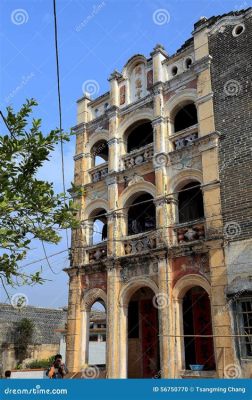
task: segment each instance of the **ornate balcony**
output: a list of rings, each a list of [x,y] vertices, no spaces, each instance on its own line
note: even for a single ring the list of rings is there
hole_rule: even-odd
[[[102,163],[102,164],[92,168],[89,172],[91,176],[92,183],[93,183],[97,182],[101,180],[105,177],[107,176],[108,172],[108,163],[106,162],[107,163]]]
[[[98,244],[90,247],[87,249],[86,250],[88,253],[89,258],[89,262],[96,262],[106,258],[107,256],[107,242],[105,241],[103,242]]]
[[[205,238],[205,222],[201,220],[197,220],[199,221],[194,221],[181,224],[177,225],[174,229],[175,233],[177,237],[177,241],[180,245],[181,244],[198,240],[204,240]]]
[[[122,157],[123,163],[125,169],[128,169],[133,167],[144,163],[152,159],[154,150],[153,147],[153,143],[151,143],[139,149],[131,151],[130,153],[125,155]]]
[[[148,231],[150,232],[146,232],[130,236],[123,242],[124,250],[124,255],[133,255],[152,250],[158,247],[159,244],[161,239],[161,233],[158,231]]]
[[[173,135],[170,139],[172,142],[175,150],[179,150],[183,148],[184,147],[190,146],[198,137],[198,124],[196,124],[177,133]]]

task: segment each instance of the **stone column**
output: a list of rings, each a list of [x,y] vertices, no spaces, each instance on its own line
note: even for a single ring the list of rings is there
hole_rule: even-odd
[[[120,378],[120,361],[121,361],[119,353],[119,342],[120,338],[119,333],[119,302],[120,280],[120,267],[115,263],[109,260],[108,259],[107,263],[107,329],[106,356],[107,374],[108,378]]]
[[[159,314],[159,324],[160,346],[161,370],[161,374],[162,378],[172,378],[173,376],[174,350],[172,346],[172,342],[169,335],[172,331],[172,323],[171,306],[172,302],[171,295],[171,285],[170,270],[170,266],[168,262],[166,252],[164,252],[158,255],[158,280],[159,292],[157,296],[157,305],[160,299]]]
[[[78,372],[81,366],[80,364],[81,360],[80,356],[81,344],[81,309],[80,305],[81,299],[81,281],[80,276],[76,268],[73,268],[67,272],[70,278],[69,287],[68,312],[67,328],[66,347],[66,361],[68,368],[70,372]]]
[[[108,80],[109,80],[110,84],[110,105],[113,106],[119,106],[119,90],[118,81],[122,76],[122,74],[115,70],[110,76]]]
[[[164,48],[161,44],[157,44],[153,50],[153,51],[151,54],[153,62],[153,84],[157,83],[158,82],[162,82],[164,81],[164,77],[162,61],[166,59],[168,56]]]
[[[88,107],[91,100],[91,99],[88,93],[85,93],[82,98],[80,98],[77,102],[77,123],[79,124],[84,122],[85,123],[90,121],[90,115]]]
[[[109,213],[108,224],[108,255],[110,258],[113,254],[114,256],[115,248],[116,248],[114,240],[116,235],[115,228],[116,220],[116,216],[113,211],[117,208],[118,194],[118,188],[117,179],[116,175],[110,175],[106,177],[106,183],[108,187],[108,195]]]
[[[108,169],[109,173],[114,172],[119,170],[120,152],[120,138],[118,138],[118,127],[119,121],[118,112],[118,108],[117,106],[113,106],[108,110],[109,124],[109,138],[108,142],[109,150],[109,162]]]
[[[89,347],[90,319],[90,311],[85,309],[83,309],[81,313],[81,360],[80,364],[82,369],[87,363],[88,365],[89,355]]]
[[[215,358],[216,362],[217,376],[220,378],[225,378],[225,368],[235,365],[239,367],[239,361],[236,359],[234,338],[232,336],[232,330],[228,304],[225,293],[225,289],[227,285],[227,279],[226,268],[224,260],[224,254],[221,241],[212,241],[208,242],[210,266],[211,283],[212,289],[211,304],[212,316],[213,334],[217,336],[214,338]]]

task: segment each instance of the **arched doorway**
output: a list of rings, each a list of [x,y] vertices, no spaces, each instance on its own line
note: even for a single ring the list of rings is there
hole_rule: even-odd
[[[95,365],[104,370],[106,366],[106,310],[104,302],[102,299],[97,299],[93,304],[90,311],[89,337],[88,362],[89,365]]]
[[[128,378],[152,378],[159,376],[160,368],[159,336],[158,309],[153,305],[154,291],[148,287],[142,287],[132,294],[128,306],[128,329],[127,333],[128,341]]]
[[[204,370],[214,370],[215,368],[214,346],[212,332],[211,306],[208,294],[201,286],[195,286],[188,290],[183,297],[183,319],[184,343],[185,369],[191,369],[190,365],[200,364],[204,366]]]

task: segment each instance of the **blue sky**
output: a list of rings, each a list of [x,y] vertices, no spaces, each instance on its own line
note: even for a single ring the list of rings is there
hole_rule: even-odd
[[[120,71],[128,59],[133,55],[139,53],[148,56],[157,43],[163,44],[169,54],[173,54],[190,36],[195,22],[202,16],[208,17],[248,7],[252,5],[250,0],[174,0],[167,1],[141,0],[57,0],[58,27],[63,126],[66,131],[76,124],[76,100],[80,98],[88,80],[96,80],[95,92],[98,96],[109,89],[108,77],[115,68]],[[0,52],[1,56],[0,105],[3,112],[10,103],[17,110],[26,98],[34,97],[40,103],[34,114],[42,118],[44,133],[58,126],[58,116],[53,16],[53,0],[1,0]],[[52,273],[45,261],[26,267],[31,272],[43,267],[43,275],[48,281],[43,286],[10,288],[9,294],[24,293],[27,297],[30,305],[50,307],[60,307],[67,304],[68,286],[67,288],[68,277],[61,269],[68,266],[67,252],[50,259],[54,272]],[[40,173],[43,178],[53,182],[56,191],[62,191],[60,152],[58,147]],[[64,147],[66,183],[69,188],[73,173],[74,139]],[[44,257],[41,244],[34,242],[26,263]],[[51,254],[66,249],[65,235],[58,246],[46,245],[47,253]],[[155,20],[155,16],[161,9],[161,18]],[[2,290],[0,301],[7,301]],[[1,124],[1,133],[5,133],[5,127]]]

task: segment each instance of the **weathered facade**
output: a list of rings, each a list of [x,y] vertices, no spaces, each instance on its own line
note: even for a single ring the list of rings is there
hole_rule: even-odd
[[[68,273],[70,278],[67,347],[67,364],[71,371],[78,372],[88,361],[89,316],[92,305],[98,300],[105,306],[107,314],[107,344],[106,373],[109,378],[144,377],[182,378],[187,377],[248,377],[251,372],[251,353],[243,363],[237,344],[245,340],[245,349],[250,345],[251,314],[250,283],[246,287],[246,307],[250,325],[237,333],[234,323],[236,308],[230,306],[230,294],[237,293],[232,260],[237,245],[246,246],[251,237],[251,226],[245,209],[251,201],[249,189],[249,141],[251,137],[251,77],[248,72],[251,67],[251,8],[219,17],[201,18],[195,25],[193,35],[173,56],[169,56],[161,45],[156,46],[148,60],[142,55],[134,55],[126,64],[122,72],[115,71],[109,76],[110,91],[92,101],[86,94],[78,102],[78,123],[76,127],[75,184],[81,190],[73,195],[80,208],[79,217],[83,225],[72,233],[72,260]],[[244,90],[239,97],[230,95],[230,81],[239,76],[238,81]],[[240,225],[240,234],[231,245],[227,239],[232,221]],[[237,173],[236,156],[240,148],[239,161],[242,170]],[[197,364],[203,366],[203,370],[195,372],[191,366]],[[246,282],[251,269],[245,268],[243,277]],[[235,62],[243,57],[243,67],[236,67]]]

